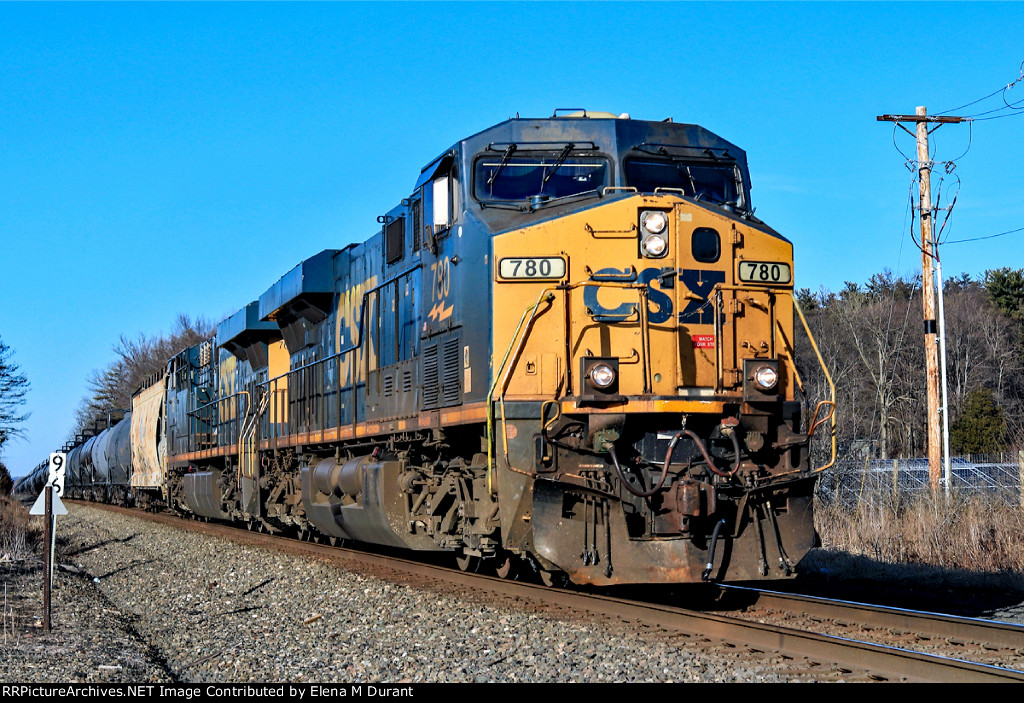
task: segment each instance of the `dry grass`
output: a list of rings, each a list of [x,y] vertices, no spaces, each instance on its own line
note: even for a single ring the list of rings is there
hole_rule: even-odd
[[[19,576],[30,571],[40,563],[39,552],[43,535],[39,519],[30,516],[28,510],[19,502],[6,495],[0,495],[0,581],[3,587],[3,594],[0,603],[0,641],[4,648],[19,644],[24,627],[19,623],[23,618],[19,613],[18,605],[23,600],[16,586],[14,593],[9,593],[9,585],[17,583]]]
[[[1007,572],[1024,573],[1024,510],[995,498],[980,495],[960,496],[954,495],[947,499],[927,496],[908,501],[882,499],[851,509],[833,505],[816,505],[816,524],[825,548],[841,550],[889,564],[925,564],[950,569],[991,573]]]
[[[0,496],[0,564],[7,563],[14,563],[32,559],[36,557],[42,536],[41,526],[29,514],[27,509],[17,501],[8,496]]]

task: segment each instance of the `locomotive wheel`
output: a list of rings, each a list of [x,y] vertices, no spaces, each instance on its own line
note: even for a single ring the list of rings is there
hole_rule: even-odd
[[[456,562],[460,570],[464,572],[477,573],[479,572],[482,561],[481,557],[478,556],[468,555],[463,552],[459,552],[456,556]]]
[[[540,570],[539,573],[540,579],[543,585],[550,588],[564,588],[569,582],[567,575],[561,571],[556,571]]]
[[[498,577],[509,580],[518,580],[521,572],[521,564],[518,556],[511,552],[501,552],[495,559],[495,571]]]

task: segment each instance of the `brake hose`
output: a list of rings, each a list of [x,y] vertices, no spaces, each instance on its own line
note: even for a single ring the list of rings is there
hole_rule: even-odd
[[[717,543],[721,529],[726,525],[726,521],[723,517],[715,526],[713,531],[709,550],[708,561],[704,571],[702,574],[702,580],[709,581],[711,572],[714,564],[714,556]]]
[[[680,431],[674,435],[667,449],[660,477],[656,485],[648,491],[641,491],[632,487],[626,478],[620,465],[613,442],[609,442],[605,445],[608,450],[617,473],[624,486],[629,492],[638,497],[647,498],[652,496],[662,489],[666,480],[669,466],[671,461],[674,450],[684,432]]]

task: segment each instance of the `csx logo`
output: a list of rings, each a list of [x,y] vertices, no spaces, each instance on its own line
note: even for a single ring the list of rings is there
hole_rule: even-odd
[[[678,322],[682,324],[712,324],[714,320],[714,307],[707,302],[716,284],[725,284],[725,272],[712,270],[679,269],[677,285],[683,285],[694,297],[688,300],[685,308],[678,312]],[[662,270],[657,268],[647,268],[637,274],[635,280],[648,286],[648,316],[650,323],[665,323],[673,314],[673,301],[669,294],[651,284],[662,275]],[[584,303],[595,316],[601,315],[626,317],[635,309],[636,303],[623,303],[615,308],[602,307],[598,299],[600,286],[587,286],[584,291]],[[593,278],[598,279],[603,275],[618,281],[632,279],[630,269],[623,270],[609,268],[596,271]]]

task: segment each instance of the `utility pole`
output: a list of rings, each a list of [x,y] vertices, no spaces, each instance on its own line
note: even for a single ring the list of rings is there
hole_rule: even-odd
[[[929,481],[933,495],[938,493],[942,471],[942,435],[940,426],[939,377],[936,313],[936,292],[934,272],[934,264],[936,260],[930,178],[933,164],[930,159],[928,140],[930,123],[936,124],[932,131],[942,124],[968,121],[968,118],[948,116],[928,116],[926,107],[918,106],[915,115],[882,115],[877,117],[877,121],[894,122],[917,139],[917,165],[919,173],[919,199],[921,230],[923,305],[927,386],[927,410]],[[916,122],[916,135],[904,127],[901,122]]]

